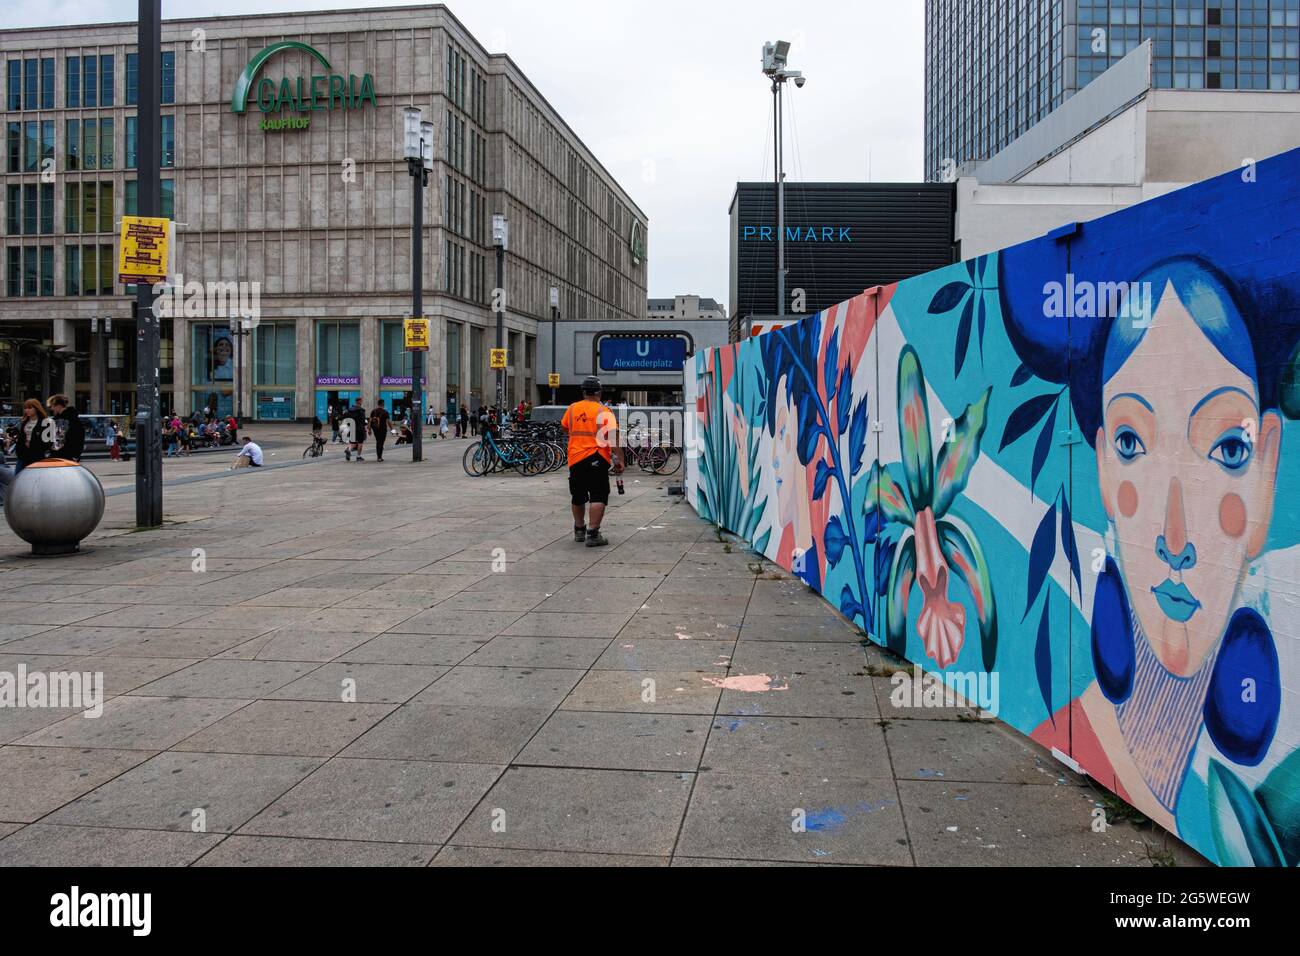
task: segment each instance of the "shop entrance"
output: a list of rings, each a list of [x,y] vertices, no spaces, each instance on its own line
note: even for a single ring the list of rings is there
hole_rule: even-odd
[[[315,408],[315,414],[322,422],[328,425],[329,408],[333,407],[336,411],[340,411],[352,405],[356,399],[360,397],[360,391],[331,390],[318,389],[316,393]]]
[[[391,419],[400,420],[408,416],[411,405],[412,392],[399,390],[385,390],[380,392],[379,396]]]

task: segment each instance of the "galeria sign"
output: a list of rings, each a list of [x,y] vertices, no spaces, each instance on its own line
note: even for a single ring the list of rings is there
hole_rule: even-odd
[[[268,46],[254,56],[239,76],[232,95],[231,110],[235,113],[245,113],[250,95],[255,92],[255,102],[263,116],[260,126],[263,131],[277,131],[309,128],[311,115],[271,117],[273,113],[308,113],[318,110],[358,110],[368,102],[373,106],[378,106],[372,74],[342,76],[334,72],[328,60],[316,49],[299,41],[279,41]],[[267,77],[257,78],[259,71],[268,59],[285,50],[297,50],[306,53],[321,65],[325,72],[307,77],[282,77],[279,82]]]

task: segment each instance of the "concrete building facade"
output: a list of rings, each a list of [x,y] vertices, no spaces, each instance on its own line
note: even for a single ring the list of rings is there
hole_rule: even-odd
[[[687,320],[727,319],[727,309],[715,300],[692,294],[675,296],[671,298],[651,298],[647,300],[646,318],[653,320],[661,320],[673,318]]]
[[[1152,86],[1159,90],[1300,90],[1300,0],[926,0],[926,113],[925,176],[930,180],[953,179],[961,165],[988,159],[1099,78],[1146,41],[1152,43]]]
[[[186,306],[163,324],[162,405],[183,413],[206,406],[256,419],[305,419],[353,396],[402,408],[409,399],[410,367],[400,331],[411,309],[412,181],[402,156],[402,109],[414,104],[434,126],[433,168],[424,197],[424,313],[432,319],[426,387],[431,408],[496,402],[489,350],[495,346],[495,259],[490,220],[499,212],[510,221],[503,282],[508,354],[504,400],[536,399],[546,380],[537,363],[537,321],[550,317],[549,288],[559,286],[565,315],[618,322],[644,317],[648,219],[508,55],[488,52],[443,5],[163,21],[163,213],[175,220],[172,272]],[[9,357],[10,376],[0,370],[0,397],[28,398],[44,375],[88,409],[127,414],[134,405],[134,326],[127,289],[116,281],[117,224],[135,209],[135,24],[121,23],[8,30],[0,38],[6,81],[5,229],[0,307],[0,355]],[[256,292],[255,326],[248,335],[231,335],[229,306],[210,294],[214,283]],[[34,357],[64,345],[53,369],[32,367]],[[237,112],[240,85],[248,97]]]
[[[1300,92],[1261,90],[1170,90],[1153,86],[1151,44],[1146,42],[1039,124],[985,162],[967,165],[957,183],[956,239],[963,259],[980,255],[1037,237],[1068,223],[1088,221],[1173,190],[1234,170],[1249,178],[1254,162],[1300,146]]]

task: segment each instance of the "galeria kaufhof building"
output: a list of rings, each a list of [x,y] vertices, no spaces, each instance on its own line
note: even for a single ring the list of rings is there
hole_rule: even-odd
[[[508,360],[505,399],[538,401],[549,369],[537,363],[536,323],[551,320],[549,289],[558,286],[562,319],[641,320],[646,303],[646,217],[507,55],[489,52],[441,5],[163,21],[162,34],[161,214],[174,220],[172,315],[162,321],[162,408],[185,414],[205,406],[262,420],[307,419],[353,397],[401,408],[410,400],[411,375],[401,322],[410,313],[412,182],[403,155],[403,107],[417,105],[434,125],[433,167],[424,203],[424,313],[431,318],[427,406],[452,410],[497,401],[489,350],[495,346],[493,214],[507,215],[510,236],[504,264]],[[135,337],[131,298],[116,280],[117,230],[122,215],[137,213],[136,27],[133,23],[5,30],[0,36],[5,114],[3,281],[0,298],[0,404],[66,391],[82,410],[129,414],[134,407]],[[251,310],[258,320],[249,334],[231,334],[230,315]]]

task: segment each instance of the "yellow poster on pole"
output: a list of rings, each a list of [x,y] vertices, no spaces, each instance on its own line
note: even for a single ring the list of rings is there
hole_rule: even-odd
[[[165,218],[130,216],[122,216],[119,246],[118,282],[122,284],[156,284],[166,281],[168,270],[168,260],[170,220]]]
[[[429,318],[405,318],[404,323],[404,329],[405,351],[429,351]]]
[[[508,350],[504,348],[492,348],[490,351],[490,369],[504,369],[508,367],[507,354]]]
[[[548,376],[548,386],[552,388],[560,387],[560,374],[552,372]]]

